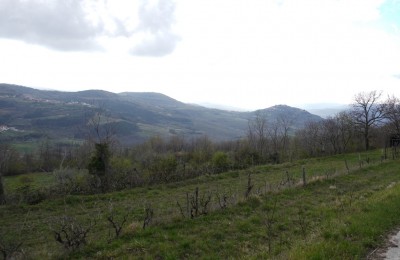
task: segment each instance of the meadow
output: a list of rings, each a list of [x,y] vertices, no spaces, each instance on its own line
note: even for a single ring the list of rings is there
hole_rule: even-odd
[[[171,259],[215,259],[238,258],[267,259],[362,259],[384,242],[382,237],[400,224],[400,183],[399,160],[383,159],[381,150],[368,152],[348,154],[294,161],[281,164],[257,166],[244,170],[237,170],[202,176],[184,181],[153,185],[96,195],[66,195],[47,198],[36,203],[26,203],[23,199],[23,192],[32,192],[55,186],[57,182],[55,173],[36,173],[5,177],[6,194],[15,194],[15,203],[0,207],[0,241],[4,249],[19,246],[13,256],[31,259],[65,258],[100,259],[108,258]],[[76,248],[57,242],[57,233],[63,224],[78,226],[88,231],[82,245]],[[86,175],[85,170],[75,174]],[[302,182],[305,173],[306,183]],[[119,234],[115,226],[120,227]]]

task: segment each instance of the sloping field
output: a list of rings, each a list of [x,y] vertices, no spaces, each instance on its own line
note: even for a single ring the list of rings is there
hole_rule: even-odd
[[[35,259],[67,257],[78,258],[154,258],[165,259],[198,258],[230,258],[333,259],[350,259],[365,258],[367,254],[383,242],[381,236],[400,224],[400,173],[397,160],[381,160],[380,150],[369,153],[345,155],[313,159],[278,165],[256,167],[242,171],[233,171],[217,175],[205,176],[183,182],[147,187],[100,195],[71,195],[43,201],[32,206],[22,203],[0,207],[0,233],[4,245],[22,244],[17,255]],[[52,175],[32,175],[6,178],[6,191],[11,194],[18,194],[27,189],[34,190],[51,186]],[[75,250],[65,248],[54,239],[62,224],[85,227],[93,226],[87,233],[86,243]],[[117,225],[122,225],[121,233],[116,239],[115,229],[107,218],[112,217]],[[305,173],[307,185],[303,186],[303,172]],[[143,225],[147,219],[148,224],[144,230]]]

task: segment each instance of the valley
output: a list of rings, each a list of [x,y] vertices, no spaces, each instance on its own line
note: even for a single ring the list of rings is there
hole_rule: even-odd
[[[284,115],[290,115],[292,119],[291,127],[293,131],[302,127],[307,121],[317,121],[322,119],[303,110],[282,105],[251,112],[240,112],[211,109],[195,105],[185,104],[169,97],[158,93],[137,93],[129,92],[117,94],[109,92],[96,90],[76,92],[45,91],[24,87],[4,84],[0,84],[0,125],[4,127],[13,127],[22,131],[18,133],[12,131],[8,134],[1,135],[0,140],[5,141],[10,140],[9,135],[21,141],[37,141],[44,138],[50,138],[61,137],[71,139],[82,139],[89,119],[96,113],[100,111],[109,117],[109,123],[113,123],[118,140],[125,144],[138,144],[153,136],[160,136],[164,138],[175,136],[184,136],[189,139],[205,135],[215,141],[222,141],[237,140],[245,136],[248,128],[248,122],[255,117],[256,113],[262,113],[266,115],[269,121],[273,121]]]

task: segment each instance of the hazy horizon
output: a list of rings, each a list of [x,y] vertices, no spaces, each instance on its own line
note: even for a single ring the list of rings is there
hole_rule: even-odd
[[[172,96],[169,96],[163,93],[157,92],[115,92],[107,90],[100,90],[101,91],[107,91],[111,93],[117,94],[126,93],[155,93],[165,95],[168,97],[187,104],[200,106],[208,108],[218,109],[222,110],[242,112],[250,112],[263,109],[269,108],[274,106],[285,105],[297,108],[306,110],[311,113],[323,117],[332,116],[337,113],[345,109],[349,106],[349,104],[329,103],[313,103],[307,104],[289,105],[284,103],[278,104],[274,104],[267,107],[261,107],[253,109],[248,109],[239,107],[229,106],[222,104],[206,102],[192,103],[194,102],[184,102]],[[40,90],[47,91],[74,92],[93,90],[95,91],[100,89],[93,89],[71,90],[60,90],[49,88],[45,88],[30,86],[21,86]],[[0,84],[13,85],[17,86],[16,84],[6,83],[0,83]]]

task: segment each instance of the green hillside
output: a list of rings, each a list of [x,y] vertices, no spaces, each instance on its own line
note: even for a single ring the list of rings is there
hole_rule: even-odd
[[[118,139],[125,144],[139,143],[152,136],[170,137],[175,135],[184,136],[190,138],[206,135],[215,141],[232,140],[245,136],[248,126],[248,121],[255,117],[258,112],[266,115],[268,120],[272,122],[281,116],[292,117],[291,128],[296,129],[301,128],[308,121],[317,121],[321,118],[299,109],[281,105],[253,112],[236,112],[205,108],[200,106],[186,104],[159,93],[134,93],[128,92],[117,94],[99,90],[91,90],[76,92],[44,91],[25,87],[5,84],[0,84],[0,125],[11,128],[7,131],[1,131],[0,140],[10,142],[31,142],[44,138],[82,139],[89,119],[101,110],[109,117],[108,121],[114,125]]]

